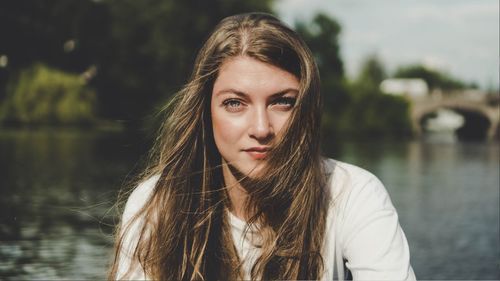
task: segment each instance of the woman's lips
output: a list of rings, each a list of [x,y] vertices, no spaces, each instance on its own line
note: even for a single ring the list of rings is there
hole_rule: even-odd
[[[253,159],[257,160],[261,160],[265,158],[269,149],[270,148],[264,147],[252,147],[254,148],[245,149],[244,151],[248,153]]]

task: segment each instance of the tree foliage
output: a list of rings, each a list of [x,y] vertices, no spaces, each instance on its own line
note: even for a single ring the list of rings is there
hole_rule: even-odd
[[[79,75],[71,74],[54,69],[41,64],[35,64],[35,65],[20,72],[18,79],[14,79],[9,86],[6,98],[0,107],[0,121],[12,124],[35,125],[88,125],[96,122],[96,95],[93,89],[87,86],[84,81]]]
[[[353,97],[346,113],[346,121],[340,129],[349,134],[358,136],[375,135],[383,135],[404,136],[411,134],[411,123],[409,115],[409,103],[405,98],[383,94],[380,90],[379,85],[387,76],[382,62],[378,59],[376,55],[370,55],[364,61],[356,80],[352,81],[349,86],[349,91]]]
[[[102,93],[101,102],[108,111],[104,113],[110,117],[119,117],[131,120],[136,119],[160,104],[181,87],[186,81],[198,50],[208,34],[222,18],[238,13],[254,11],[270,12],[270,0],[236,1],[227,0],[209,1],[188,0],[184,1],[164,0],[107,0],[111,20],[109,38],[109,45],[105,56],[100,58],[100,74],[95,81],[99,89],[110,89]]]
[[[383,80],[387,78],[387,74],[385,68],[379,58],[374,54],[367,56],[361,67],[360,72],[357,78],[357,83],[363,83],[372,88],[378,88],[380,84]]]
[[[245,1],[223,0],[208,1],[194,0],[179,1],[169,0],[99,0],[24,0],[18,1],[8,0],[0,2],[0,26],[4,39],[0,47],[0,54],[6,54],[9,58],[9,71],[0,71],[0,82],[10,80],[25,68],[37,61],[71,72],[82,72],[95,65],[97,74],[91,83],[97,89],[101,116],[109,119],[134,120],[141,122],[141,118],[154,107],[160,104],[183,85],[192,66],[196,52],[215,25],[223,18],[233,14],[253,11],[270,12],[271,0],[255,0]],[[74,48],[65,48],[67,43],[73,44]],[[0,90],[0,99],[5,96],[5,92]]]
[[[106,47],[107,29],[109,18],[106,5],[100,1],[80,0],[8,0],[0,2],[0,31],[2,35],[2,42],[0,46],[0,54],[6,54],[9,58],[9,68],[16,70],[30,66],[35,62],[42,62],[65,70],[78,72],[82,71],[91,64],[95,63],[100,51]],[[72,40],[75,44],[74,48],[64,50],[64,44]]]
[[[32,82],[38,78],[25,74],[39,72],[57,73],[53,67],[72,73],[81,73],[89,69],[97,69],[89,83],[97,93],[95,97],[99,109],[98,116],[113,120],[126,120],[137,128],[144,126],[144,117],[163,105],[165,101],[185,83],[191,69],[197,51],[215,25],[224,17],[238,13],[254,11],[271,12],[272,0],[255,0],[245,1],[223,0],[206,1],[196,0],[177,1],[171,0],[23,0],[0,2],[0,29],[6,38],[0,46],[0,53],[9,56],[9,67],[0,71],[0,100],[6,98],[4,81],[11,81],[10,85]],[[321,90],[324,98],[323,128],[326,138],[349,131],[383,127],[381,115],[405,111],[405,103],[385,97],[372,97],[367,93],[378,94],[376,86],[386,75],[382,65],[375,57],[367,62],[355,83],[349,83],[345,77],[339,42],[341,27],[339,23],[321,12],[309,22],[298,22],[295,28],[311,49],[317,61],[322,80]],[[4,120],[32,120],[13,117],[14,102],[10,101],[3,112]],[[21,95],[22,89],[9,90],[8,99],[12,100],[13,93],[28,101],[30,97]],[[38,83],[41,92],[61,87],[58,81],[54,86]],[[56,113],[49,113],[43,120],[67,120]],[[37,60],[50,67],[30,67]],[[380,112],[376,119],[373,112]],[[95,115],[94,111],[87,116]]]
[[[444,72],[428,68],[423,65],[417,64],[412,65],[403,66],[397,69],[394,75],[395,78],[420,78],[424,80],[428,85],[430,90],[438,89],[445,90],[453,90],[469,88],[477,88],[477,85],[471,83],[467,83],[460,80]]]
[[[314,55],[321,75],[321,91],[324,98],[323,129],[326,139],[337,133],[343,118],[343,114],[350,101],[350,97],[347,91],[344,73],[344,68],[340,53],[339,36],[342,28],[338,22],[324,14],[320,13],[314,17],[311,23],[300,22],[296,24],[296,30],[301,36],[310,48]]]

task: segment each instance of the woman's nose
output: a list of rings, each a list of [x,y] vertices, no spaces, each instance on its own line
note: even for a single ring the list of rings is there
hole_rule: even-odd
[[[261,141],[266,141],[274,135],[274,132],[271,120],[269,114],[266,109],[257,109],[253,117],[250,121],[249,136]]]

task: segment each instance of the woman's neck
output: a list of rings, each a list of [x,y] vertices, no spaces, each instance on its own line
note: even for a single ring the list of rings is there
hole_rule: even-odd
[[[245,202],[248,195],[245,189],[241,184],[236,178],[229,168],[226,163],[224,163],[222,168],[224,180],[228,195],[231,203],[230,210],[235,216],[245,221],[248,220],[248,215],[245,209]]]

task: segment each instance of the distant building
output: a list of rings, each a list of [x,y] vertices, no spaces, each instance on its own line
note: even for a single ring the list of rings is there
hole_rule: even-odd
[[[380,90],[384,93],[392,95],[402,96],[406,96],[410,98],[422,98],[428,96],[429,90],[427,83],[422,79],[412,78],[408,79],[398,78],[390,78],[392,79],[387,79],[381,82],[380,86]]]

